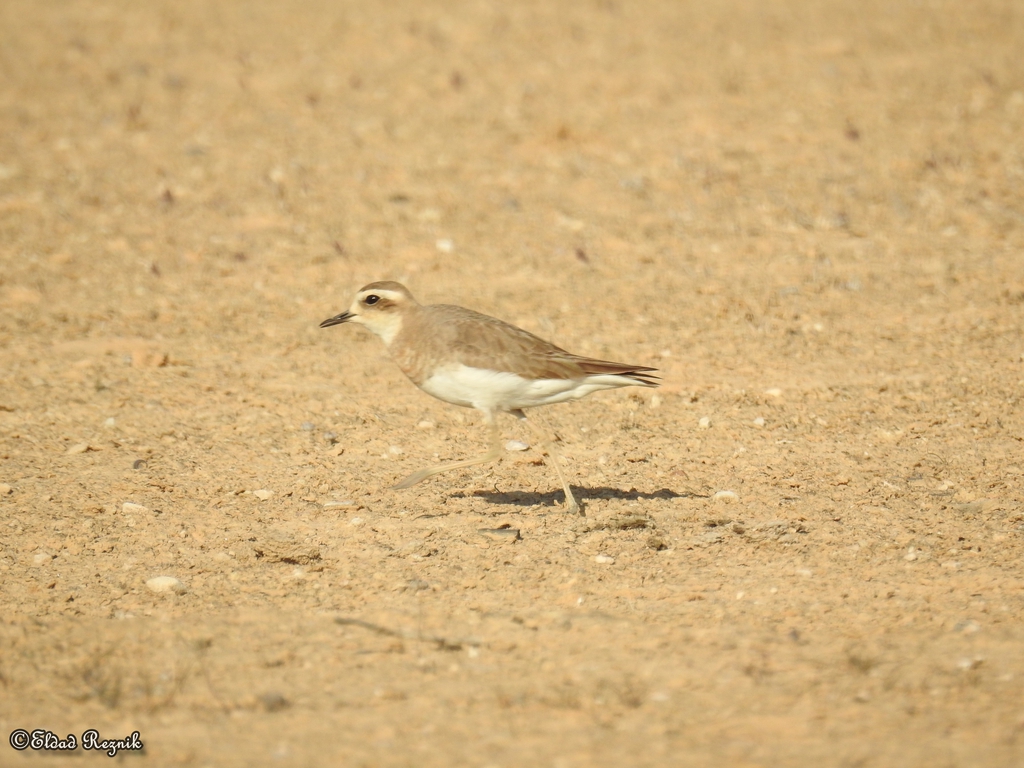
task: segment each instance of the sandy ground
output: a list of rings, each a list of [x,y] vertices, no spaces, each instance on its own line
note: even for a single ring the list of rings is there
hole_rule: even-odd
[[[137,730],[153,766],[1010,766],[1024,763],[1024,12],[1019,2],[518,2],[6,2],[0,17],[0,765],[39,763],[6,744],[15,728],[122,738]],[[424,301],[462,304],[513,322],[579,353],[659,367],[660,390],[618,390],[545,410],[587,517],[567,516],[551,461],[534,448],[400,492],[389,487],[413,469],[481,452],[486,437],[476,414],[432,400],[405,380],[377,340],[358,327],[319,329],[366,281],[401,279]],[[502,419],[505,440],[532,440],[512,418]],[[177,578],[177,591],[152,592],[147,579]],[[81,765],[82,749],[43,761]]]

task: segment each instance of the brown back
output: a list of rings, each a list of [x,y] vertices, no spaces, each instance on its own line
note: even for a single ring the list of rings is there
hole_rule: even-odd
[[[461,307],[449,305],[430,305],[408,312],[392,351],[404,350],[403,354],[395,354],[396,363],[418,384],[430,376],[427,359],[451,359],[455,362],[471,367],[516,373],[527,378],[538,379],[575,379],[594,374],[612,374],[626,376],[645,386],[657,386],[657,378],[650,375],[654,368],[592,359],[572,354],[531,333],[492,317]],[[414,334],[418,337],[417,344],[402,344],[405,334]]]

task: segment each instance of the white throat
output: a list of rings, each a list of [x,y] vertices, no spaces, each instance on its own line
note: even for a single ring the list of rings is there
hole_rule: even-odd
[[[372,324],[363,322],[362,324],[379,337],[380,337],[386,346],[390,346],[401,330],[402,324],[401,317],[396,314],[386,317],[375,317]]]

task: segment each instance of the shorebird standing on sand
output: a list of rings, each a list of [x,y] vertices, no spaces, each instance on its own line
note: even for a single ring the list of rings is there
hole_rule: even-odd
[[[382,339],[393,359],[413,383],[429,394],[445,402],[479,410],[490,430],[490,449],[482,456],[418,470],[393,487],[405,489],[439,473],[491,462],[501,457],[501,445],[495,415],[503,411],[525,421],[524,409],[579,399],[595,391],[636,385],[655,388],[659,383],[655,368],[605,361],[575,355],[513,325],[466,308],[450,305],[420,305],[403,285],[391,281],[374,282],[360,289],[349,309],[320,323],[321,328],[349,322],[363,325]],[[559,458],[547,436],[541,436],[563,487],[569,512],[582,513],[561,470]]]

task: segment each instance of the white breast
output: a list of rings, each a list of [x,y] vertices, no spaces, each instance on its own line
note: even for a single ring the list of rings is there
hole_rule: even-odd
[[[598,390],[613,388],[636,383],[621,376],[608,375],[588,376],[577,379],[529,379],[513,373],[474,368],[459,364],[442,367],[419,386],[426,392],[443,401],[457,405],[487,410],[505,411],[563,402],[579,398]]]

